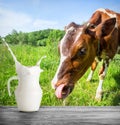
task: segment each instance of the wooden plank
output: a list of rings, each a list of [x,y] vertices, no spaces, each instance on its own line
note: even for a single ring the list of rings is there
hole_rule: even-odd
[[[15,107],[0,106],[0,125],[10,125],[8,124],[17,125],[15,124],[20,125],[81,125],[79,124],[86,125],[100,125],[104,124],[111,125],[120,125],[120,106],[106,107],[94,107],[76,106],[67,106],[61,107],[63,106],[49,107],[50,106],[44,107],[40,107],[39,111],[37,112],[33,112],[29,113],[25,112],[19,112],[17,108]]]

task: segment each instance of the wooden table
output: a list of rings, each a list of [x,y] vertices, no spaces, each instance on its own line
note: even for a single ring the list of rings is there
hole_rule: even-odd
[[[49,106],[40,107],[39,111],[37,112],[33,112],[29,113],[25,112],[19,112],[17,108],[18,107],[14,107],[0,106],[0,125],[97,125],[104,125],[102,124],[109,125],[120,125],[120,106],[108,107],[90,107],[78,106],[74,106],[54,107],[47,107]]]

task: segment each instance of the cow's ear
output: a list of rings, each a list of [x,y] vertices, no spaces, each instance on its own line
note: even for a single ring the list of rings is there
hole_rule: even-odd
[[[89,21],[91,23],[95,25],[96,26],[98,26],[101,22],[101,12],[100,11],[96,11],[92,16]]]
[[[107,36],[109,33],[110,35],[110,33],[113,29],[115,26],[116,22],[116,18],[111,18],[102,23],[101,30],[101,37]]]

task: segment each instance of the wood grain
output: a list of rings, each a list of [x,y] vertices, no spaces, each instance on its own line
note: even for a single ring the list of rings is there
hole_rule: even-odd
[[[111,125],[120,125],[120,106],[106,107],[93,107],[75,106],[67,106],[61,107],[63,106],[49,107],[50,106],[44,107],[40,107],[39,111],[37,112],[19,112],[17,108],[17,107],[0,106],[0,125],[39,125],[97,125],[104,125],[102,124]]]

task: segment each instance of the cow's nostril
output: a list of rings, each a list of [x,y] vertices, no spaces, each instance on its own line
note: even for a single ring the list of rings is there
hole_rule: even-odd
[[[65,86],[62,91],[62,94],[67,94],[65,93],[71,89],[67,86]]]

